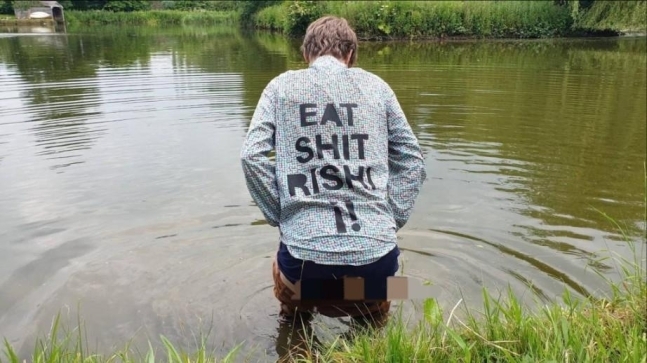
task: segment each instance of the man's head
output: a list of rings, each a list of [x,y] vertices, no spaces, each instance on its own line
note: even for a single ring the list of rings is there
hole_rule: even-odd
[[[310,63],[320,56],[329,55],[333,56],[344,62],[350,67],[355,63],[357,55],[357,39],[356,34],[345,19],[332,16],[327,16],[318,19],[308,26],[301,50],[306,61]]]

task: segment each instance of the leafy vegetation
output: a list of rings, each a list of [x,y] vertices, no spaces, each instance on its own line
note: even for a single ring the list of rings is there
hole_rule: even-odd
[[[108,12],[133,12],[170,10],[192,12],[231,12],[229,18],[237,17],[241,26],[273,30],[291,36],[303,36],[309,23],[322,15],[331,14],[347,18],[360,37],[366,39],[469,37],[488,38],[544,38],[583,34],[602,31],[609,33],[625,31],[647,31],[647,0],[622,1],[580,0],[531,1],[393,1],[389,0],[369,1],[275,0],[234,0],[230,1],[184,0],[147,1],[143,0],[60,0],[66,11],[101,11],[106,14],[104,20],[100,20],[100,12],[87,17],[77,15],[77,19],[86,19],[102,23],[125,23],[144,24],[163,23],[166,18],[174,24],[194,19],[201,25],[205,17],[184,17],[184,21],[178,21],[177,15],[163,16],[153,15],[161,22],[124,21],[133,17],[113,17]],[[0,0],[0,13],[11,14],[14,8],[25,9],[38,2],[30,0]]]
[[[427,38],[446,37],[541,38],[568,35],[574,22],[569,7],[556,5],[552,2],[540,1],[377,1],[348,2],[295,0],[263,9],[253,18],[258,27],[281,31],[289,35],[302,35],[308,24],[323,14],[332,14],[344,17],[350,22],[360,37],[372,39],[379,38]]]
[[[615,2],[583,0],[568,1],[560,0],[552,2],[544,1],[341,1],[320,1],[290,0],[260,10],[253,18],[255,26],[296,36],[304,34],[307,24],[325,13],[345,17],[355,29],[360,37],[370,39],[405,38],[470,37],[505,38],[547,38],[605,30],[618,31],[645,29],[647,22],[645,15],[647,10],[645,1],[619,1]]]
[[[282,0],[261,0],[259,1],[239,1],[238,4],[239,7],[241,24],[244,25],[249,26],[253,25],[253,16],[257,13],[262,9],[266,8],[273,5],[280,4]]]
[[[579,27],[603,30],[612,29],[624,31],[647,31],[647,1],[595,1],[588,10],[582,13],[578,20]]]

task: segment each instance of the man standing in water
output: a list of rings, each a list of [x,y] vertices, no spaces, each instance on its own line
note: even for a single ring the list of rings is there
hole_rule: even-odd
[[[384,320],[391,306],[385,296],[387,278],[397,273],[399,252],[396,233],[407,221],[426,175],[423,154],[392,89],[377,76],[353,66],[356,60],[358,42],[355,34],[345,19],[329,16],[318,19],[308,27],[302,47],[303,56],[309,65],[307,69],[286,72],[273,79],[264,89],[252,119],[241,153],[242,164],[249,192],[271,226],[278,227],[280,231],[280,242],[273,268],[275,297],[281,302],[281,316],[290,317],[299,312],[309,313],[315,310],[324,315],[334,317],[346,316]],[[329,299],[336,289],[331,281],[345,277],[363,277],[364,296],[354,299]],[[306,293],[319,298],[306,302]],[[292,299],[297,290],[303,299]],[[275,162],[268,155],[275,150]]]

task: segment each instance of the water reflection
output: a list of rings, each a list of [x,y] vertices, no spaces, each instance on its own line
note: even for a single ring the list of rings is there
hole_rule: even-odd
[[[552,236],[591,241],[591,228],[611,232],[614,228],[595,208],[623,220],[639,220],[642,208],[641,196],[644,192],[642,167],[645,153],[645,38],[619,41],[579,42],[512,42],[408,46],[397,44],[364,49],[361,65],[374,69],[395,86],[423,144],[438,150],[444,161],[462,162],[459,169],[469,173],[486,173],[496,177],[497,189],[511,193],[521,200],[515,211],[535,220],[542,220],[542,226],[525,226],[524,234],[529,240],[541,243]],[[560,226],[568,226],[571,235],[560,233]],[[407,63],[406,72],[396,66]],[[641,233],[633,224],[630,232]]]
[[[273,353],[286,330],[277,329],[277,307],[272,296],[270,268],[278,237],[248,196],[237,155],[255,105],[267,82],[283,71],[305,67],[297,43],[271,34],[244,34],[233,29],[211,28],[152,29],[108,27],[70,31],[67,35],[0,36],[0,249],[0,334],[16,344],[26,342],[21,353],[30,354],[30,339],[46,330],[54,314],[63,306],[80,306],[90,334],[107,348],[133,336],[144,339],[162,335],[191,347],[192,328],[214,322],[209,344],[224,352],[243,340]],[[614,276],[610,262],[598,260],[603,249],[626,255],[626,246],[599,209],[627,225],[630,236],[640,238],[644,198],[646,47],[644,38],[566,41],[361,44],[358,63],[391,83],[424,149],[429,176],[411,220],[400,236],[403,275],[435,282],[441,304],[453,306],[459,297],[477,304],[482,286],[500,288],[510,283],[515,292],[548,301],[561,293],[564,287],[582,296],[598,293],[603,285],[591,269]],[[341,333],[344,325],[323,321]]]
[[[25,84],[20,90],[20,95],[29,111],[29,117],[22,122],[30,122],[29,132],[35,137],[35,144],[42,150],[36,153],[56,162],[50,168],[59,169],[84,162],[79,157],[83,150],[89,149],[104,132],[105,128],[92,127],[86,124],[88,120],[99,115],[96,109],[100,102],[98,89],[90,80],[96,76],[96,66],[84,59],[82,41],[71,41],[65,36],[35,36],[23,37],[18,36],[4,39],[2,60],[11,68],[15,68]],[[22,107],[2,111],[3,120],[11,122],[12,117],[25,116]]]

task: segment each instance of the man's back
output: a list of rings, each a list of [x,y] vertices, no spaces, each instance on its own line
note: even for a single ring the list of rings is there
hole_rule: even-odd
[[[261,177],[273,168],[276,190],[258,185],[248,176],[250,190],[258,195],[275,193],[276,195],[255,198],[271,224],[280,226],[281,240],[295,257],[323,264],[360,265],[374,262],[396,246],[396,232],[407,220],[425,174],[422,156],[415,138],[391,88],[377,76],[358,68],[350,68],[334,57],[328,55],[317,58],[307,69],[287,72],[275,78],[265,89],[251,125],[245,150],[250,150],[248,157],[259,151],[268,152],[267,148],[271,143],[276,153],[275,166],[257,168],[251,163],[243,163],[246,172]],[[272,140],[267,139],[271,132]],[[268,205],[277,202],[277,206]]]
[[[423,157],[419,145],[391,88],[377,76],[354,67],[358,44],[356,35],[345,19],[327,15],[308,25],[302,46],[303,55],[309,67],[303,70],[285,72],[272,80],[264,90],[253,116],[241,153],[242,166],[249,192],[270,225],[280,229],[281,238],[272,270],[275,296],[281,305],[281,316],[288,319],[296,314],[316,311],[330,317],[351,316],[354,320],[384,322],[390,308],[387,298],[387,279],[397,273],[399,251],[395,232],[407,222],[420,188],[426,176]],[[364,296],[346,301],[345,289],[324,287],[315,281],[338,281],[345,276],[365,278]],[[297,282],[303,282],[309,293],[300,294]]]

